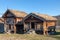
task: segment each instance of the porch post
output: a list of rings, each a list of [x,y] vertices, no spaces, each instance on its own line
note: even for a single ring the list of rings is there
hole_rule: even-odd
[[[47,29],[47,24],[45,20],[43,23],[43,34],[46,35],[48,34]]]
[[[7,28],[5,22],[4,25],[4,32],[6,33],[7,32],[6,29]]]
[[[11,27],[11,32],[13,28],[12,29],[12,24]]]
[[[16,33],[16,27],[14,23],[14,33]]]
[[[25,26],[25,22],[23,22],[24,26],[24,32],[26,32]]]
[[[7,33],[7,27],[6,22],[6,18],[4,18],[4,32]]]
[[[14,25],[13,23],[14,27],[14,35],[16,32],[16,25],[15,27],[16,22],[16,18],[14,18]]]
[[[35,31],[37,29],[36,26],[36,22],[35,25]]]
[[[30,30],[31,28],[31,21],[30,23]]]
[[[55,21],[55,25],[54,32],[56,28],[56,23]]]
[[[56,23],[55,21],[54,32],[55,32],[56,27]]]
[[[13,25],[11,25],[11,31],[13,31]]]

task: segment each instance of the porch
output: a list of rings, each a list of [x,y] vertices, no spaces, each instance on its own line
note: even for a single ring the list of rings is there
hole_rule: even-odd
[[[42,34],[43,32],[43,23],[41,22],[24,22],[24,33],[28,32],[30,30],[35,30],[35,33],[37,31],[41,31]]]
[[[38,16],[34,14],[30,14],[28,15],[23,19],[24,31],[25,32],[26,32],[32,29],[36,31],[40,31],[38,32],[41,33],[45,35],[47,35],[50,31],[50,34],[53,30],[54,33],[55,31],[56,22],[52,20],[53,21],[48,21],[43,18]],[[50,28],[52,29],[49,29]]]

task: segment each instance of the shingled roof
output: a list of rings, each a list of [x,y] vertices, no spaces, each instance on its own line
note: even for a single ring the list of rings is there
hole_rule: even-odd
[[[35,12],[31,12],[33,13],[27,14],[26,12],[15,10],[8,9],[5,13],[3,16],[7,13],[6,12],[8,12],[8,11],[15,15],[17,17],[21,17],[25,18],[27,16],[31,14],[32,15],[37,15],[37,16],[42,18],[46,20],[57,20],[57,19],[49,15],[37,13]]]
[[[43,20],[48,20],[46,21],[52,20],[56,21],[57,19],[56,18],[45,14],[35,13],[31,13],[25,17],[24,20],[26,19],[31,15]]]
[[[34,14],[47,20],[57,20],[55,17],[45,14],[36,13],[32,13]]]
[[[8,12],[9,11],[10,12],[17,17],[24,17],[28,14],[26,12],[15,10],[7,9],[7,10],[3,16],[2,17],[7,13],[6,12]]]

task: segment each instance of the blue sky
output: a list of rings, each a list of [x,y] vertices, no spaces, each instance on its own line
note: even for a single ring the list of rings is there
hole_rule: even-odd
[[[22,11],[24,11],[28,13],[33,12],[38,12],[39,13],[51,15],[51,16],[60,15],[60,0],[0,0],[0,16],[4,14],[4,12],[8,9],[12,9]]]

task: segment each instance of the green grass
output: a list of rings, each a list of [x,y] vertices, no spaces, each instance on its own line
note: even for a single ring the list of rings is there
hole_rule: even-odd
[[[56,35],[44,35],[32,34],[0,34],[0,40],[60,40],[60,30],[57,30],[57,31]]]
[[[2,40],[3,39],[7,40],[8,39],[15,40],[19,39],[17,40],[48,40],[46,39],[52,40],[56,40],[56,38],[49,37],[49,36],[40,35],[34,34],[36,35],[32,34],[8,34],[10,35],[4,34],[0,34],[0,39]]]

